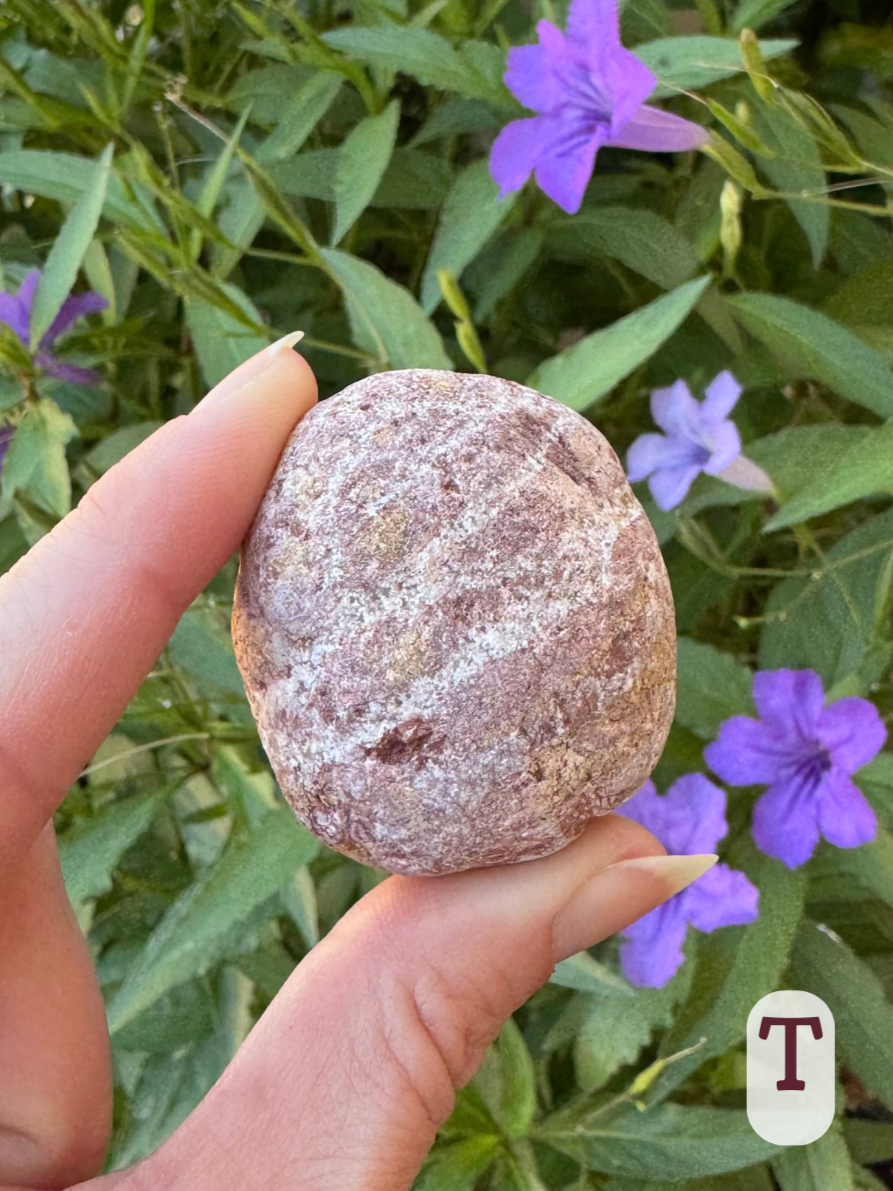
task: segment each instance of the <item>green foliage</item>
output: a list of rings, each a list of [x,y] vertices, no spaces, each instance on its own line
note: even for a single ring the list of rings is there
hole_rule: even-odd
[[[42,268],[27,344],[0,326],[0,423],[15,430],[0,471],[0,571],[6,571],[118,461],[269,341],[298,327],[324,397],[376,369],[420,367],[486,371],[540,388],[598,426],[622,458],[636,436],[652,431],[648,392],[683,377],[697,394],[726,367],[746,386],[734,413],[747,456],[771,477],[771,496],[701,475],[680,507],[665,514],[640,490],[663,550],[677,605],[679,687],[675,723],[655,776],[661,789],[681,773],[706,770],[702,751],[730,715],[751,715],[754,668],[814,668],[833,696],[870,696],[888,724],[893,714],[893,220],[893,76],[889,30],[868,0],[825,6],[817,0],[629,0],[622,8],[623,38],[660,80],[652,101],[711,129],[705,152],[658,155],[603,148],[580,212],[569,217],[533,184],[499,202],[487,159],[496,132],[525,113],[503,83],[507,46],[532,42],[541,16],[563,22],[566,7],[485,0],[220,5],[207,0],[136,5],[9,0],[0,23],[0,288],[13,293],[31,268]],[[877,839],[859,850],[824,846],[795,873],[755,850],[749,830],[756,790],[730,789],[722,860],[747,873],[761,894],[755,923],[687,937],[683,969],[663,990],[633,988],[620,972],[616,939],[564,962],[503,1031],[439,1137],[416,1191],[843,1191],[880,1185],[868,1167],[893,1155],[893,755],[887,750],[856,776],[881,821]],[[108,1170],[150,1154],[202,1098],[292,969],[379,876],[316,845],[283,805],[248,708],[228,632],[236,567],[232,560],[186,613],[138,694],[61,809],[56,823],[66,886],[96,962],[113,1032],[117,1116]],[[752,1133],[743,1113],[743,1037],[749,1008],[775,987],[810,988],[834,1010],[841,1075],[838,1121],[820,1142],[779,1152]],[[53,377],[31,351],[70,293],[90,286],[110,302],[104,314],[76,324],[54,349],[61,359],[102,372],[97,387]]]

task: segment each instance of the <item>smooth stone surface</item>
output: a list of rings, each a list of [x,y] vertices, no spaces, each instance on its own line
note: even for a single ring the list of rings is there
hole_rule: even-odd
[[[314,407],[294,430],[243,549],[233,620],[236,653],[262,740],[284,793],[301,820],[330,847],[392,872],[431,874],[539,857],[575,839],[591,817],[605,813],[636,791],[659,759],[673,714],[675,694],[675,631],[670,585],[653,531],[606,439],[581,415],[525,387],[498,378],[424,370],[375,374]]]

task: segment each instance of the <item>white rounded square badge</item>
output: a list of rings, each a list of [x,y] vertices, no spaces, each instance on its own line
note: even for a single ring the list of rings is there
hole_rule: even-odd
[[[835,1029],[833,1015],[823,1000],[807,991],[786,990],[772,993],[762,998],[750,1012],[747,1024],[747,1116],[754,1130],[768,1142],[783,1145],[806,1145],[820,1138],[833,1122],[835,1107]]]

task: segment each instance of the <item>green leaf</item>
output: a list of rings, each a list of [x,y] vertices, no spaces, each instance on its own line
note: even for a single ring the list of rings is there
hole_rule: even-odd
[[[0,493],[7,498],[20,492],[58,519],[69,513],[71,502],[71,484],[65,450],[66,444],[78,434],[73,419],[47,397],[28,406],[25,417],[19,425],[7,451],[0,474]]]
[[[319,848],[315,839],[297,823],[290,809],[282,807],[269,812],[246,840],[231,843],[221,858],[176,901],[150,937],[140,957],[109,1005],[109,1029],[114,1035],[170,989],[205,972],[221,959],[232,942],[234,930],[286,883],[296,870],[308,862]]]
[[[763,1140],[752,1129],[744,1111],[666,1104],[640,1112],[626,1103],[613,1111],[569,1112],[552,1117],[534,1134],[538,1139],[568,1155],[588,1169],[646,1180],[683,1180],[717,1174],[749,1166],[778,1152],[779,1148]]]
[[[893,577],[893,509],[864,521],[825,553],[824,561],[816,562],[809,577],[791,577],[774,588],[768,600],[759,651],[760,666],[766,669],[811,667],[822,675],[827,689],[858,675],[863,686],[874,680],[885,667],[890,652],[888,623]]]
[[[191,334],[206,383],[209,388],[217,384],[235,368],[267,345],[270,339],[264,330],[261,315],[247,296],[231,283],[221,281],[219,286],[257,328],[252,329],[215,305],[198,298],[189,298],[184,301],[186,324]]]
[[[824,313],[842,322],[854,327],[886,324],[889,319],[889,313],[893,306],[893,256],[887,255],[879,260],[874,260],[848,280],[828,299],[820,305]]]
[[[558,964],[550,977],[550,983],[584,992],[593,992],[605,996],[613,996],[628,1000],[634,996],[634,989],[625,979],[595,959],[587,952],[582,952]]]
[[[85,468],[85,474],[93,479],[103,474],[149,437],[165,423],[158,421],[145,421],[131,424],[114,431],[103,439],[83,457],[81,466]]]
[[[276,128],[256,151],[256,158],[261,164],[268,165],[286,160],[296,154],[328,110],[338,94],[344,80],[341,76],[328,72],[321,72],[314,75],[290,97],[284,97],[282,113]]]
[[[735,714],[753,714],[753,708],[751,696],[752,674],[749,668],[735,660],[730,653],[683,636],[677,640],[677,700],[675,717],[677,722],[706,741],[714,739],[722,721]]]
[[[765,527],[765,531],[769,532],[804,521],[876,493],[893,489],[893,419],[880,428],[865,428],[858,441],[836,458],[830,469],[820,472],[814,467],[811,483],[807,484],[772,517]]]
[[[111,142],[103,152],[92,171],[89,185],[76,202],[55,240],[40,275],[30,311],[30,347],[34,352],[55,318],[77,279],[78,272],[96,231],[102,211],[109,181],[114,146]]]
[[[872,1164],[893,1159],[893,1123],[889,1123],[857,1118],[846,1118],[843,1122],[843,1133],[854,1160],[862,1164]]]
[[[491,1134],[483,1134],[468,1139],[457,1141],[433,1150],[413,1187],[413,1191],[473,1191],[479,1179],[494,1162],[499,1148],[499,1137]]]
[[[731,32],[737,34],[746,28],[757,30],[763,25],[768,23],[794,4],[797,0],[741,0],[734,13],[730,27]]]
[[[476,99],[484,99],[502,106],[512,105],[511,100],[502,82],[505,61],[504,54],[497,46],[481,42],[466,41],[456,50],[446,38],[428,29],[382,25],[371,27],[350,27],[333,30],[322,35],[322,40],[330,46],[368,65],[390,71],[397,71],[410,75],[421,83]]]
[[[829,846],[822,846],[811,867],[813,879],[832,878],[840,890],[840,894],[848,900],[859,900],[867,896],[875,898],[893,908],[893,833],[880,826],[873,841],[859,847],[842,849]],[[826,887],[823,882],[823,895]]]
[[[859,1078],[871,1094],[880,1098],[889,1107],[893,1106],[893,1062],[891,1058],[891,1041],[893,1037],[893,1008],[885,997],[881,982],[845,943],[816,924],[806,921],[798,932],[792,952],[791,971],[795,987],[807,989],[824,1000],[834,1016],[838,1056]]]
[[[174,987],[118,1033],[115,1040],[116,1050],[169,1054],[186,1045],[200,1041],[213,1033],[216,1023],[216,1007],[206,979],[199,979]]]
[[[676,89],[699,89],[744,70],[745,66],[738,41],[732,38],[702,35],[664,38],[636,46],[633,52],[657,75],[660,86],[655,93],[656,97],[672,94]],[[770,60],[787,53],[799,44],[796,40],[761,40],[760,47],[764,60]]]
[[[789,872],[781,863],[760,853],[746,836],[738,840],[727,858],[731,867],[743,870],[760,891],[759,917],[749,926],[721,929],[700,940],[689,1000],[677,1014],[675,1025],[661,1042],[660,1055],[666,1058],[706,1040],[696,1051],[669,1064],[654,1085],[653,1094],[658,1099],[665,1097],[689,1077],[705,1060],[724,1053],[744,1038],[748,1014],[757,1000],[778,987],[787,964],[792,941],[802,914],[806,888],[805,870]]]
[[[400,102],[394,99],[379,115],[367,117],[354,128],[346,139],[339,153],[335,179],[336,220],[332,238],[333,245],[338,244],[373,198],[390,160],[395,144],[400,117]]]
[[[871,803],[883,823],[893,831],[893,753],[881,752],[874,760],[858,771],[857,783]]]
[[[548,243],[558,257],[611,256],[668,291],[680,285],[699,271],[700,263],[692,245],[668,220],[645,208],[598,206],[561,223],[550,233]]]
[[[421,306],[430,315],[440,302],[441,294],[437,275],[440,270],[447,270],[458,280],[463,271],[485,246],[514,206],[518,195],[512,195],[501,202],[498,197],[498,189],[490,174],[488,161],[484,159],[469,166],[458,175],[444,204],[421,284]]]
[[[576,410],[586,410],[607,393],[621,380],[651,356],[679,327],[710,283],[710,277],[700,277],[683,285],[608,327],[591,334],[564,351],[540,364],[527,383],[532,387]]]
[[[94,179],[95,164],[90,159],[72,154],[35,150],[11,150],[0,153],[0,182],[21,191],[65,203],[76,203],[90,192]],[[164,226],[150,200],[124,185],[116,175],[109,177],[103,212],[110,221],[135,229],[157,234],[164,232]]]
[[[96,815],[77,824],[74,830],[59,840],[59,859],[69,898],[74,905],[105,893],[111,886],[112,872],[123,854],[148,828],[164,800],[180,784],[178,780],[147,796],[135,796],[107,805]]]
[[[754,114],[755,127],[775,156],[761,160],[760,167],[778,190],[791,194],[810,193],[817,197],[823,195],[826,185],[820,149],[811,135],[782,108],[775,108],[763,103]],[[814,268],[818,268],[825,254],[829,241],[831,208],[827,202],[787,197],[786,202],[809,242]]]
[[[527,1134],[532,1124],[536,1108],[536,1075],[532,1059],[523,1036],[513,1019],[509,1018],[502,1028],[496,1047],[498,1054],[501,1079],[501,1110],[497,1118],[508,1138],[520,1138]]]
[[[411,294],[401,286],[384,275],[376,266],[341,251],[326,249],[321,253],[344,295],[356,343],[379,359],[382,366],[394,369],[415,368],[452,369],[452,363],[444,350],[440,336]]]
[[[778,295],[752,292],[742,294],[726,299],[736,317],[784,363],[797,371],[795,375],[816,379],[843,395],[885,417],[893,415],[893,375],[882,356],[864,343],[845,327],[815,310]]]
[[[196,607],[188,610],[181,618],[168,645],[168,656],[175,666],[200,684],[207,693],[218,696],[222,693],[244,699],[244,686],[235,658],[227,619],[219,612],[208,608]]]
[[[584,1091],[591,1092],[601,1088],[620,1067],[634,1062],[642,1050],[649,1042],[655,1030],[672,1025],[674,1004],[685,994],[690,973],[680,972],[681,982],[677,977],[661,989],[636,988],[630,998],[598,994],[586,996],[586,1013],[574,1040],[574,1063],[578,1082]]]
[[[225,141],[216,161],[206,174],[203,187],[196,204],[199,213],[207,219],[211,217],[223,191],[236,151],[239,145],[251,110],[250,105],[247,105],[231,136]],[[198,261],[203,241],[201,228],[194,228],[190,234],[190,254],[192,259]]]
[[[220,231],[233,247],[220,243],[213,243],[211,251],[211,273],[216,278],[222,279],[227,277],[238,262],[246,249],[250,247],[263,224],[266,216],[266,208],[251,178],[247,176],[231,179],[224,192],[224,207],[218,212],[217,221]]]
[[[272,809],[276,807],[279,801],[274,780],[268,768],[251,771],[237,750],[231,746],[216,743],[212,749],[212,773],[215,785],[224,794],[229,805],[237,808],[243,817],[254,827]],[[219,625],[213,624],[213,648],[219,648],[219,643],[223,634]],[[234,663],[231,642],[226,656]],[[230,661],[226,661],[227,678],[231,675]],[[194,647],[200,643],[200,637],[190,644]]]
[[[785,1148],[772,1162],[772,1168],[782,1191],[853,1191],[850,1155],[838,1122],[835,1122],[823,1136],[808,1145],[793,1145]]]

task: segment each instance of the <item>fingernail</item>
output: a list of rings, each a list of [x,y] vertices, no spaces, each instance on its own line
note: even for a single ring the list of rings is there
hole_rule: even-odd
[[[234,392],[256,382],[275,362],[284,351],[295,346],[304,336],[304,332],[299,330],[282,337],[257,353],[238,367],[209,392],[194,408],[191,412],[203,411]]]
[[[625,860],[605,868],[577,891],[556,917],[553,924],[553,946],[557,963],[603,940],[649,912],[691,884],[716,864],[718,856],[710,855],[651,856]]]

